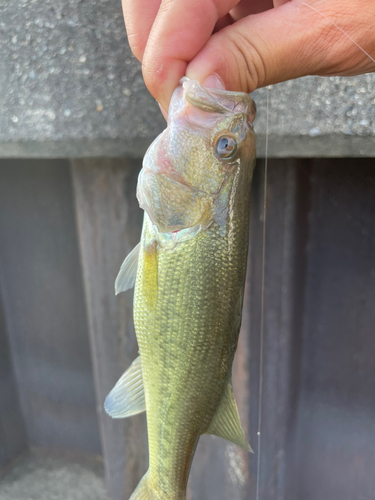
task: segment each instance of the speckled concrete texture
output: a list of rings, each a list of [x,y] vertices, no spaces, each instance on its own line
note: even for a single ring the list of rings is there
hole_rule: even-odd
[[[82,143],[74,152],[78,156],[80,148],[100,156],[100,148],[88,144],[97,140],[106,142],[105,156],[110,155],[112,144],[116,155],[119,151],[136,153],[140,145],[144,147],[161,129],[164,121],[153,99],[147,92],[143,83],[140,64],[132,56],[127,42],[120,1],[101,0],[97,1],[65,0],[56,3],[49,0],[0,0],[0,138],[2,155],[16,143],[31,143],[27,149],[34,148],[30,154],[43,154],[43,143],[51,141],[55,143],[55,151],[64,157],[71,152],[70,143]],[[46,144],[46,151],[52,144]]]
[[[62,0],[57,3],[50,0],[0,0],[0,156],[29,157],[142,156],[147,146],[165,125],[155,101],[148,93],[143,83],[140,65],[131,54],[127,41],[122,15],[120,1],[102,0]],[[311,77],[259,90],[253,94],[259,108],[256,128],[259,140],[259,154],[264,155],[266,122],[266,93],[269,92],[269,156],[375,156],[375,74],[351,78],[323,78]]]
[[[18,463],[0,482],[0,500],[108,500],[104,485],[104,474],[103,467],[100,461],[93,459],[72,458],[71,456],[59,457],[49,454],[33,453]]]
[[[290,81],[260,89],[253,93],[253,97],[257,104],[258,113],[256,127],[262,143],[257,148],[263,157],[265,145],[264,135],[267,125],[267,92],[268,94],[268,126],[270,155],[277,157],[300,156],[375,156],[375,73],[350,78],[334,77],[325,78],[307,77]]]

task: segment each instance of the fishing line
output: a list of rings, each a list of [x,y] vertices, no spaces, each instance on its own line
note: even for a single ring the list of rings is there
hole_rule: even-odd
[[[264,175],[263,204],[263,222],[262,245],[262,266],[261,289],[261,313],[260,336],[259,361],[259,387],[258,410],[257,445],[258,452],[257,459],[256,494],[256,500],[260,499],[261,456],[262,420],[263,381],[264,351],[264,313],[265,291],[265,264],[266,242],[267,214],[267,189],[268,167],[268,150],[269,128],[269,97],[270,87],[267,87],[266,102],[266,129],[265,152]],[[314,7],[302,1],[301,4],[311,9],[330,22],[334,26],[360,50],[375,64],[375,59],[364,49],[347,33],[338,25],[332,20]]]
[[[260,488],[259,490],[260,482],[261,448],[261,429],[262,407],[263,381],[264,327],[264,309],[265,287],[265,262],[266,240],[267,205],[267,188],[268,166],[268,143],[269,105],[269,97],[270,87],[267,87],[266,100],[266,128],[265,151],[264,176],[263,203],[263,222],[262,245],[262,266],[261,289],[261,314],[260,335],[259,366],[259,386],[258,409],[257,450],[258,448],[257,461],[256,496],[256,500],[259,500]]]
[[[358,48],[373,62],[375,63],[375,59],[367,52],[347,33],[338,25],[332,20],[327,16],[314,7],[306,3],[302,2],[299,2],[303,5],[310,8],[311,9],[327,20],[334,26]]]

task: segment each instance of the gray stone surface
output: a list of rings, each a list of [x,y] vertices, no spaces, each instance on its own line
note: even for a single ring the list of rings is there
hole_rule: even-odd
[[[260,155],[264,156],[267,109],[267,92],[268,94],[268,118],[269,148],[270,156],[277,157],[300,156],[305,157],[334,156],[375,156],[375,73],[350,78],[334,77],[327,78],[307,77],[271,86],[266,89],[258,89],[253,95],[258,111],[256,126],[259,138],[258,151]]]
[[[50,0],[0,0],[0,157],[25,157],[142,156],[148,144],[164,128],[164,122],[153,99],[144,87],[140,65],[132,56],[127,43],[120,1],[103,0],[99,1],[63,0],[57,3]],[[276,157],[301,156],[375,156],[375,74],[358,77],[322,79],[311,77],[274,86],[269,91],[269,155]],[[259,110],[256,126],[259,140],[259,154],[264,155],[266,122],[266,88],[253,93]]]
[[[61,457],[48,454],[33,453],[19,462],[0,482],[0,500],[108,500],[105,489],[103,466],[100,459],[69,456]]]

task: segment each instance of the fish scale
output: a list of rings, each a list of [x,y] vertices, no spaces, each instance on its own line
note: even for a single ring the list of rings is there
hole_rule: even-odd
[[[183,243],[178,251],[158,249],[158,295],[156,308],[152,315],[144,311],[144,296],[150,292],[143,279],[144,267],[143,256],[140,257],[136,287],[134,316],[142,363],[148,415],[148,436],[155,436],[150,442],[150,480],[156,490],[165,493],[166,487],[159,483],[159,478],[175,478],[167,490],[173,492],[171,498],[179,498],[175,495],[185,489],[193,451],[201,434],[206,431],[223,391],[225,382],[229,377],[238,334],[238,327],[232,332],[233,316],[243,285],[244,270],[242,265],[236,274],[234,265],[228,262],[228,242],[220,236],[218,226],[214,225],[205,232],[201,232],[194,241]],[[240,235],[238,244],[239,262],[244,260],[243,255],[247,254],[247,242],[242,241],[245,228],[238,231],[234,226],[233,241]],[[167,428],[174,432],[178,429],[180,439],[172,445],[168,435],[161,430]],[[176,478],[175,463],[186,464]],[[243,216],[242,225],[247,225],[247,217]],[[238,273],[243,279],[238,280]]]
[[[185,80],[173,95],[168,128],[148,150],[138,182],[137,195],[145,214],[141,242],[124,263],[116,281],[116,292],[124,291],[135,283],[134,304],[134,320],[140,356],[121,378],[107,398],[105,408],[110,415],[120,418],[146,410],[149,447],[149,469],[132,495],[131,500],[185,500],[189,473],[195,450],[201,435],[207,433],[217,435],[250,450],[241,426],[231,384],[231,371],[240,328],[248,246],[250,191],[255,155],[255,139],[251,124],[255,114],[254,103],[246,94],[203,88],[198,83]],[[139,379],[143,380],[143,394],[140,388]],[[133,386],[137,392],[134,397],[130,392]],[[230,144],[229,152],[224,149]]]

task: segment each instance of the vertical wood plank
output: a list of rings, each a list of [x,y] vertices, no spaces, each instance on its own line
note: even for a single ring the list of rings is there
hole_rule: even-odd
[[[310,166],[309,161],[285,160],[274,160],[269,162],[267,185],[266,214],[266,238],[264,263],[263,358],[263,369],[262,394],[259,394],[261,323],[262,271],[262,242],[265,217],[263,211],[264,173],[254,193],[250,238],[249,280],[250,300],[248,304],[250,319],[250,366],[251,394],[250,417],[255,455],[251,469],[255,477],[258,453],[260,452],[259,497],[263,500],[288,500],[285,491],[285,474],[290,446],[293,437],[296,406],[303,317],[303,294],[305,282],[308,204],[309,200],[308,174]],[[261,450],[257,446],[258,412],[261,401]]]
[[[128,291],[116,297],[114,293],[114,281],[121,264],[125,257],[139,241],[142,219],[142,214],[135,196],[137,176],[140,166],[140,161],[116,160],[75,160],[72,164],[72,169],[81,256],[83,270],[96,391],[102,446],[105,464],[107,486],[112,500],[127,500],[147,468],[147,438],[144,414],[123,420],[113,420],[105,412],[103,408],[104,399],[117,380],[137,355],[137,346],[133,323],[133,291]]]
[[[83,450],[100,454],[100,444],[86,319],[82,278],[80,265],[69,162],[65,160],[13,160],[0,161],[0,275],[2,301],[7,337],[0,339],[0,350],[4,355],[7,340],[29,446]],[[11,409],[6,400],[1,399],[0,411],[3,415]],[[0,359],[0,370],[5,369],[7,362]],[[10,422],[16,425],[16,416]]]
[[[28,447],[25,425],[22,417],[16,382],[13,371],[9,344],[7,336],[5,319],[3,311],[2,297],[0,293],[0,398],[1,402],[0,421],[0,468],[6,466],[11,462]],[[2,290],[1,267],[0,268],[0,292]]]
[[[375,344],[374,340],[375,318],[375,163],[373,159],[344,159],[328,160],[314,160],[310,178],[311,191],[309,221],[309,243],[307,247],[307,275],[304,299],[304,316],[298,409],[295,422],[295,441],[287,476],[288,500],[308,499],[313,500],[369,500],[375,497],[375,478],[374,474],[375,454]]]

